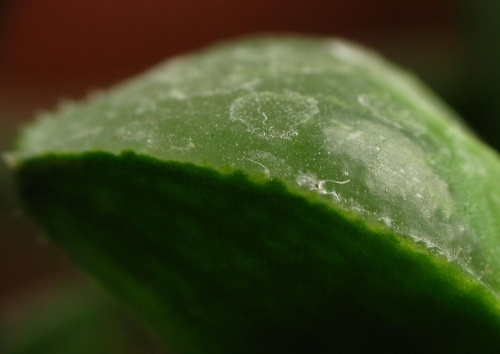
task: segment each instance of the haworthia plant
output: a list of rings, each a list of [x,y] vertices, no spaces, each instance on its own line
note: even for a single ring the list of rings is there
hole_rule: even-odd
[[[321,353],[382,351],[387,352],[497,352],[500,345],[500,164],[498,154],[481,143],[464,126],[458,118],[413,77],[365,49],[339,40],[282,37],[249,39],[218,46],[168,62],[82,104],[68,105],[42,117],[24,130],[16,150],[9,156],[26,210],[42,224],[48,236],[149,323],[179,353]]]

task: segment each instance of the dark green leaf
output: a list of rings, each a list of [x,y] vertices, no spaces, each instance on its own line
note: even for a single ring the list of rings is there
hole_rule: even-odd
[[[16,168],[19,189],[28,211],[44,226],[49,236],[83,266],[128,303],[182,353],[367,352],[371,347],[388,352],[447,352],[466,351],[491,352],[500,345],[500,186],[500,160],[495,153],[472,136],[456,117],[414,79],[370,52],[340,41],[285,38],[250,40],[219,46],[196,55],[179,58],[81,105],[65,107],[26,129],[11,162]]]

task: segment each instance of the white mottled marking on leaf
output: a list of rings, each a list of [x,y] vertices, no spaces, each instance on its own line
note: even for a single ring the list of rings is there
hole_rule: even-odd
[[[380,217],[379,220],[384,222],[384,223],[387,228],[391,228],[393,220],[390,217],[386,216],[382,216],[384,217]]]
[[[379,55],[374,52],[367,50],[347,42],[339,39],[330,40],[329,44],[332,55],[337,59],[344,61],[348,66],[357,65],[370,66],[368,67],[374,66],[374,62],[381,59]]]
[[[266,114],[264,113],[266,112],[261,112],[261,108],[259,105],[258,109],[259,113],[264,117],[264,120],[262,122],[263,125],[265,125],[267,120],[268,120],[268,118]]]
[[[340,202],[341,199],[338,193],[334,190],[327,190],[324,185],[328,182],[339,184],[345,184],[350,182],[350,180],[341,181],[331,180],[321,180],[317,178],[315,174],[310,172],[305,174],[299,174],[296,179],[297,184],[301,187],[304,187],[317,192],[320,194],[328,195],[332,195],[334,197]]]
[[[397,129],[390,128],[382,124],[361,120],[356,123],[356,132],[347,125],[333,121],[331,126],[325,130],[325,135],[329,149],[335,156],[342,156],[346,168],[362,170],[366,175],[358,188],[364,193],[363,198],[369,195],[374,199],[379,201],[376,207],[372,207],[371,211],[377,219],[382,221],[393,230],[427,242],[432,238],[438,238],[436,246],[445,249],[450,248],[457,232],[454,228],[445,229],[440,226],[448,220],[453,213],[453,201],[446,182],[442,179],[431,169],[427,163],[425,154],[419,146]],[[399,200],[410,201],[413,208],[405,211],[393,207]],[[419,213],[421,218],[413,218],[411,213]],[[387,223],[383,218],[390,218],[392,223]],[[346,207],[351,208],[351,203],[345,201]],[[387,138],[385,142],[381,140],[380,135]],[[383,146],[378,152],[375,146]],[[432,233],[440,232],[438,235],[429,235]],[[361,204],[357,201],[354,205]]]
[[[157,105],[155,101],[151,99],[145,99],[140,101],[138,106],[135,110],[134,113],[137,115],[142,115],[146,113],[151,113],[156,111],[157,107]]]
[[[176,89],[173,89],[168,92],[168,93],[170,97],[179,100],[184,100],[189,97],[186,95],[186,93],[180,90]]]
[[[99,126],[97,127],[96,127],[75,133],[60,140],[54,142],[53,146],[55,147],[66,144],[72,141],[79,140],[87,139],[93,136],[95,136],[99,134],[103,129],[103,128]]]
[[[262,167],[264,171],[265,176],[269,178],[270,176],[270,170],[263,164],[259,162],[249,158],[245,157],[242,157],[245,159]]]
[[[274,138],[289,140],[298,135],[298,127],[313,118],[319,111],[316,100],[293,92],[278,93],[268,92],[260,92],[258,93],[251,93],[236,99],[231,105],[229,111],[231,120],[245,125],[248,132],[262,138],[269,139],[276,139]]]
[[[188,138],[185,146],[181,146],[171,145],[167,148],[170,150],[183,152],[187,152],[190,150],[195,148],[196,147],[191,138]],[[175,137],[172,135],[170,135],[171,140],[173,138]],[[185,138],[184,140],[186,140]]]

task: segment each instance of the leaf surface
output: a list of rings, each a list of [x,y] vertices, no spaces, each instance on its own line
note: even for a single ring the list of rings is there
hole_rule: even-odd
[[[409,346],[417,351],[446,351],[461,348],[496,348],[500,342],[499,294],[500,290],[500,162],[497,154],[477,140],[454,115],[415,79],[364,49],[336,40],[292,38],[262,38],[221,45],[193,55],[178,58],[85,103],[64,107],[26,129],[12,158],[16,166],[18,185],[28,210],[46,229],[47,233],[77,261],[136,309],[174,346],[185,353],[326,352],[357,352],[373,346],[396,352]]]

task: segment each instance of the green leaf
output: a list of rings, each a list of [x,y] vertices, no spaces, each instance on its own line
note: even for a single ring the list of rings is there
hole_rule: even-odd
[[[494,352],[500,344],[500,185],[500,160],[497,154],[477,140],[451,112],[413,78],[367,50],[337,40],[293,38],[261,38],[220,45],[197,54],[178,58],[81,104],[67,106],[26,128],[11,159],[25,207],[44,227],[48,235],[75,260],[133,308],[181,353],[300,353],[363,352],[375,348],[389,352],[448,352],[465,351]]]

